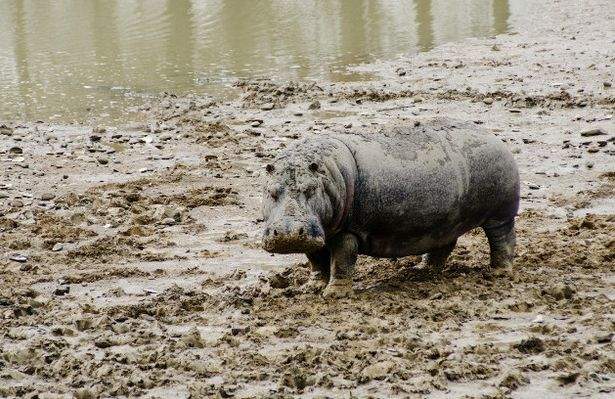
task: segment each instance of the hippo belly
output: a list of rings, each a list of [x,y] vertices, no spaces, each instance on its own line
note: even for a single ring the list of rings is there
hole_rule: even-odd
[[[418,129],[407,135],[399,131],[390,136],[360,137],[347,136],[343,139],[353,153],[357,167],[357,179],[351,219],[348,230],[359,237],[359,253],[379,257],[396,257],[423,254],[452,243],[462,234],[483,224],[489,219],[507,221],[516,214],[518,201],[516,169],[512,158],[499,140],[466,130],[446,130],[440,131],[431,129],[423,134]]]

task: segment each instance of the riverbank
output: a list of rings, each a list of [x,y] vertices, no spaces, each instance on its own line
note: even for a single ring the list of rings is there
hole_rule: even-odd
[[[115,396],[174,397],[370,397],[611,397],[615,388],[613,337],[615,193],[615,41],[615,8],[608,0],[580,3],[567,0],[534,5],[536,23],[526,32],[449,44],[410,58],[361,66],[355,69],[379,77],[374,81],[349,83],[249,81],[237,83],[241,98],[226,102],[207,97],[163,97],[138,108],[136,122],[123,126],[54,125],[44,122],[8,121],[0,129],[3,178],[0,187],[0,340],[0,396],[33,397],[47,393],[84,398]],[[414,268],[415,257],[393,261],[362,258],[355,279],[356,297],[329,301],[303,288],[308,273],[302,256],[272,256],[259,249],[259,207],[263,165],[288,143],[311,133],[368,131],[394,121],[412,121],[441,115],[470,121],[505,140],[515,154],[522,177],[522,205],[518,225],[519,249],[514,271],[500,278],[486,271],[488,248],[481,231],[463,236],[443,277],[433,278]]]

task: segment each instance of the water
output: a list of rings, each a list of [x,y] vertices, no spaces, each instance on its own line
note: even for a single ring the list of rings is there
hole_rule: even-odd
[[[511,17],[525,10],[520,4],[527,0],[413,0],[155,0],[0,0],[0,119],[84,119],[99,114],[119,115],[126,106],[141,97],[166,91],[180,94],[189,92],[221,94],[234,79],[245,77],[275,77],[281,79],[326,79],[336,81],[366,78],[346,71],[346,66],[428,50],[439,44],[465,37],[499,34],[509,29]]]

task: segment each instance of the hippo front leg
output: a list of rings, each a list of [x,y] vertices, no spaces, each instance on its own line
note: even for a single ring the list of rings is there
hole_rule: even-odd
[[[310,278],[308,282],[308,288],[314,291],[320,291],[327,285],[330,275],[330,264],[331,262],[330,249],[326,247],[321,250],[312,253],[306,254],[310,262],[311,271]]]
[[[329,245],[331,250],[330,281],[322,294],[326,297],[344,297],[352,294],[352,274],[357,259],[358,251],[358,240],[353,234],[343,233],[334,238]]]

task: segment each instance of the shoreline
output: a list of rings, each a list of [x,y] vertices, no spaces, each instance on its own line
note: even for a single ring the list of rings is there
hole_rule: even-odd
[[[59,125],[51,123],[13,122],[0,127],[0,161],[5,172],[0,187],[0,308],[3,369],[0,397],[55,393],[47,397],[143,396],[148,397],[347,397],[349,392],[358,397],[526,397],[539,394],[544,398],[571,396],[609,397],[615,391],[612,320],[615,213],[615,30],[615,6],[604,0],[590,4],[565,0],[536,5],[535,24],[527,31],[447,44],[409,58],[358,66],[352,70],[379,76],[376,80],[351,83],[244,81],[236,85],[243,95],[227,102],[204,96],[165,96],[140,106],[138,122],[117,126]],[[350,300],[327,301],[304,288],[307,272],[304,256],[271,256],[260,249],[259,200],[263,166],[287,143],[310,134],[377,130],[382,124],[440,116],[465,120],[501,138],[513,151],[521,173],[522,204],[518,221],[519,248],[514,271],[502,279],[486,271],[488,248],[482,233],[470,232],[462,238],[443,277],[429,276],[415,268],[416,257],[393,260],[361,258],[354,281],[358,293]]]

